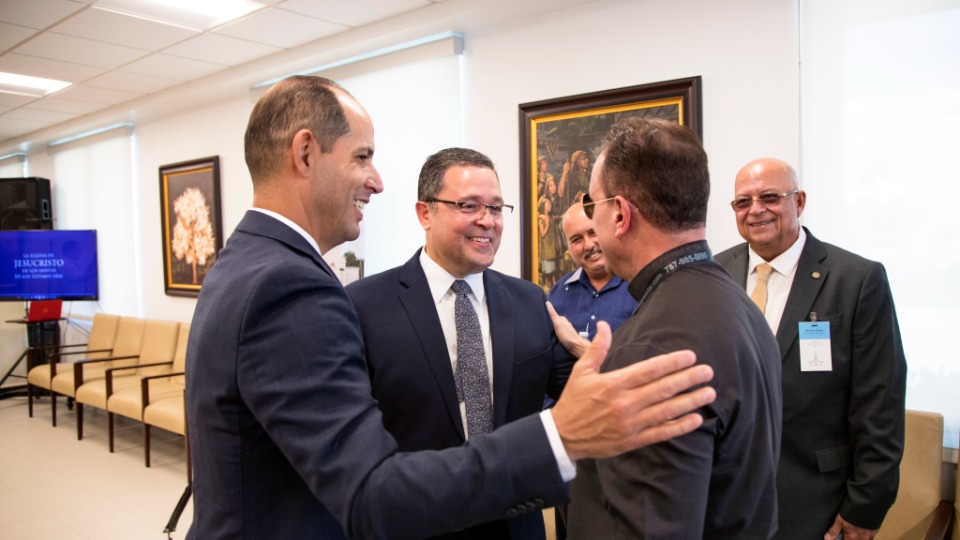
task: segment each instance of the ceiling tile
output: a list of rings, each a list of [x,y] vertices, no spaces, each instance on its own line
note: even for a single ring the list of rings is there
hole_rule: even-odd
[[[407,11],[430,5],[430,1],[424,0],[354,0],[347,2],[340,0],[288,0],[276,5],[278,8],[314,17],[320,19],[352,27],[385,18]]]
[[[182,83],[182,81],[171,79],[139,74],[113,71],[84,82],[84,86],[112,89],[144,94],[158,91]]]
[[[13,53],[0,55],[0,71],[4,71],[26,75],[73,82],[80,82],[105,72],[103,68],[92,67]]]
[[[112,69],[130,62],[147,54],[142,50],[50,32],[46,32],[15,49],[14,52],[32,56],[67,62],[71,62],[89,66]]]
[[[195,79],[227,68],[226,64],[218,64],[160,53],[151,55],[122,67],[119,71],[158,76],[183,81]]]
[[[69,0],[0,0],[0,19],[6,22],[37,29],[44,29],[72,14],[85,8],[87,4],[82,2],[76,2]]]
[[[34,97],[0,92],[0,106],[14,107],[18,107],[39,99]]]
[[[5,51],[18,44],[36,33],[36,30],[21,26],[0,22],[0,51]]]
[[[59,95],[50,96],[40,99],[29,105],[30,108],[34,109],[70,113],[80,115],[87,114],[95,111],[104,108],[104,104],[65,99]]]
[[[167,49],[163,52],[173,55],[204,61],[235,66],[283,50],[280,48],[215,34],[204,34]]]
[[[335,24],[297,13],[273,8],[269,8],[216,28],[212,33],[239,38],[284,48],[289,48],[349,29],[347,26]]]
[[[50,111],[35,109],[28,107],[23,107],[12,111],[4,115],[4,119],[20,120],[50,124],[63,122],[79,116],[78,114],[69,113],[54,111]]]
[[[98,88],[81,85],[76,85],[55,94],[59,97],[74,100],[111,105],[120,103],[140,97],[142,94],[109,89]]]
[[[196,31],[95,9],[89,9],[55,26],[51,30],[55,32],[150,51],[166,47],[198,34]]]
[[[53,124],[47,123],[24,120],[10,119],[6,119],[7,115],[0,115],[0,140],[29,133],[43,128]]]

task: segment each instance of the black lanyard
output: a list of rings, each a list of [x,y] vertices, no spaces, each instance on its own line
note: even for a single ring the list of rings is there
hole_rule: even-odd
[[[639,299],[638,304],[634,311],[635,314],[647,298],[663,281],[667,277],[685,266],[701,263],[712,259],[712,254],[705,241],[699,241],[681,246],[666,253],[652,262],[640,272],[638,276],[649,271],[651,267],[662,265],[650,279],[643,293]]]

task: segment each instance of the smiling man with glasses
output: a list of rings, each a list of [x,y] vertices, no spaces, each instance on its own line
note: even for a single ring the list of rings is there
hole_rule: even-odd
[[[541,289],[533,283],[490,270],[501,241],[504,215],[514,209],[503,202],[499,180],[491,159],[477,151],[451,147],[428,157],[420,173],[416,214],[425,232],[426,244],[404,265],[355,282],[346,288],[359,314],[373,389],[387,429],[397,440],[400,451],[434,450],[458,446],[484,431],[541,410],[545,395],[558,398],[569,376],[574,360],[557,341]],[[508,511],[509,519],[482,524],[448,535],[444,539],[543,539],[545,532],[540,507],[535,503],[528,508]]]
[[[746,242],[718,254],[716,258],[747,291],[762,290],[762,294],[752,294],[778,340],[783,367],[783,438],[778,477],[779,522],[778,540],[802,540],[812,538],[835,538],[842,531],[847,540],[873,539],[896,495],[904,432],[905,361],[893,301],[883,266],[815,238],[799,221],[806,204],[806,193],[799,188],[795,169],[781,159],[760,158],[745,165],[736,175],[733,208],[739,232]],[[800,339],[810,337],[816,323],[829,330],[820,341],[826,351],[825,362],[808,355]]]

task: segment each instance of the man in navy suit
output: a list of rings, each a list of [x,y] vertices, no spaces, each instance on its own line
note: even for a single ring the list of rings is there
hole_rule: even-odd
[[[766,285],[764,315],[779,344],[782,363],[783,411],[782,449],[777,477],[780,523],[777,540],[835,539],[842,530],[844,540],[868,540],[874,537],[897,494],[904,435],[904,406],[906,365],[893,301],[883,265],[819,240],[799,224],[807,194],[799,188],[795,170],[779,159],[763,158],[745,164],[736,177],[733,206],[740,235],[748,242],[719,253],[716,258],[748,292],[757,289],[759,265],[772,266]],[[801,347],[800,334],[819,321],[830,328],[825,344],[830,361],[816,360]]]
[[[466,445],[439,452],[399,453],[395,439],[383,428],[382,417],[371,393],[359,324],[352,302],[320,255],[344,241],[357,238],[364,205],[384,187],[372,160],[374,149],[373,125],[361,104],[331,80],[296,75],[275,85],[254,106],[245,137],[245,156],[254,186],[253,207],[237,226],[204,283],[193,318],[187,356],[187,417],[194,471],[194,517],[188,539],[420,538],[565,501],[571,459],[610,455],[686,433],[702,423],[696,414],[671,420],[714,399],[711,387],[676,395],[709,379],[712,373],[701,366],[666,375],[692,363],[695,355],[684,351],[660,357],[647,368],[600,375],[599,366],[609,344],[609,328],[602,332],[574,369],[563,396],[551,412],[524,417],[489,434],[472,438]]]
[[[420,171],[416,212],[426,236],[425,246],[403,265],[350,284],[347,289],[359,316],[374,396],[383,414],[384,425],[397,441],[401,451],[434,450],[462,445],[471,435],[465,432],[466,414],[461,411],[453,366],[458,362],[453,282],[461,279],[470,284],[483,338],[493,412],[494,428],[541,410],[545,394],[558,399],[574,361],[556,340],[542,290],[533,283],[490,270],[500,242],[504,214],[513,209],[504,203],[497,174],[491,159],[477,151],[451,147],[429,157]],[[449,539],[544,539],[544,524],[540,511],[512,517],[443,536]]]

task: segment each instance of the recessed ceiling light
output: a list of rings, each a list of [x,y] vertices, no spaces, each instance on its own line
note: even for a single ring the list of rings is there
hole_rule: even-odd
[[[12,73],[0,72],[0,92],[35,97],[43,97],[51,93],[58,91],[71,85],[73,83],[62,81],[16,74]]]
[[[92,6],[94,8],[179,27],[201,31],[241,17],[264,7],[262,3],[252,0],[101,0]]]

